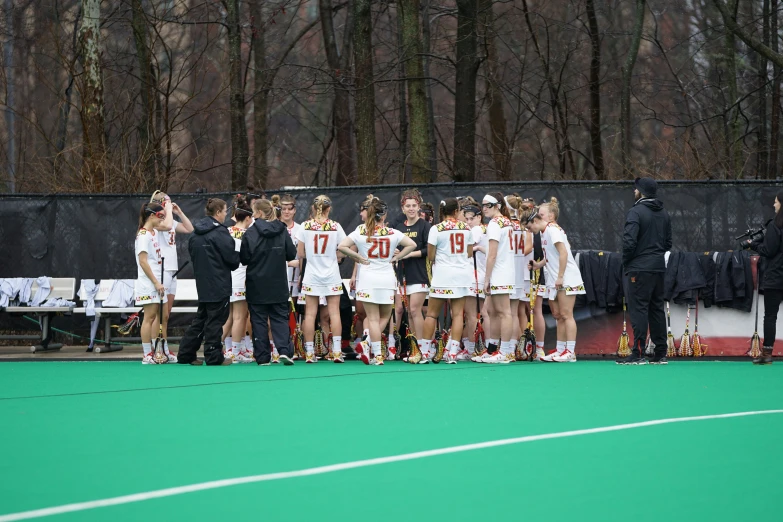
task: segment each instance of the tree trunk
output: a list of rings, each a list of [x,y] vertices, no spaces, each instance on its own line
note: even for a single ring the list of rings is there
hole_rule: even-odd
[[[493,4],[492,0],[482,0],[480,8],[483,20],[486,51],[486,90],[489,104],[490,144],[491,142],[493,161],[497,180],[504,181],[511,181],[509,143],[507,132],[507,125],[501,88],[502,77],[495,36]]]
[[[780,82],[781,66],[774,62],[773,67],[773,75],[771,109],[770,149],[769,154],[767,179],[775,179],[778,173],[777,168],[780,133],[781,93]],[[771,16],[770,20],[771,48],[773,52],[778,53],[779,49],[778,22],[778,0],[771,0]]]
[[[475,181],[475,142],[476,84],[479,61],[477,51],[477,0],[457,0],[456,84],[455,106],[453,178],[455,182]]]
[[[768,151],[769,147],[767,137],[767,104],[766,99],[768,94],[767,85],[768,80],[767,69],[767,59],[758,53],[753,52],[751,56],[751,64],[755,68],[757,75],[757,117],[758,117],[756,178],[764,178],[768,169],[767,162]],[[765,45],[769,46],[769,0],[763,0],[762,5],[762,23],[763,41]],[[752,16],[753,7],[750,3],[751,15]]]
[[[157,140],[156,123],[156,113],[157,81],[154,67],[152,63],[147,21],[142,6],[142,0],[132,0],[132,27],[138,62],[140,82],[140,96],[142,108],[141,120],[138,125],[139,151],[139,156],[144,165],[141,189],[148,192],[155,190],[157,177],[156,173],[157,157],[155,144]]]
[[[255,93],[253,99],[254,116],[253,127],[254,150],[253,155],[254,174],[253,179],[254,186],[259,189],[266,189],[268,184],[268,175],[269,171],[267,155],[268,147],[268,130],[267,119],[269,90],[266,60],[264,5],[264,0],[253,0],[250,4],[253,21],[253,43],[254,85]]]
[[[406,68],[408,112],[410,120],[410,160],[413,183],[426,183],[430,178],[428,163],[428,115],[426,89],[422,57],[423,48],[421,32],[420,12],[421,8],[419,0],[398,0],[398,4],[402,18],[402,35]]]
[[[636,10],[632,38],[630,48],[624,64],[622,68],[622,86],[620,124],[621,124],[621,161],[624,177],[634,176],[630,156],[631,134],[631,115],[630,106],[631,84],[633,71],[638,55],[646,10],[646,0],[635,0]]]
[[[334,75],[335,98],[333,116],[333,123],[336,135],[337,151],[337,167],[336,186],[348,186],[355,182],[355,171],[353,137],[353,127],[350,110],[350,98],[349,93],[344,87],[345,72],[349,65],[349,44],[353,29],[353,15],[349,12],[345,25],[343,53],[339,55],[333,21],[333,11],[331,0],[319,0],[319,11],[328,64]]]
[[[373,73],[371,0],[355,0],[353,5],[355,29],[354,34],[354,58],[356,95],[355,100],[356,120],[357,172],[359,185],[375,184],[379,181],[377,168],[375,126],[375,105]]]
[[[724,41],[724,50],[723,54],[724,70],[726,78],[728,95],[725,101],[725,112],[724,117],[727,163],[728,170],[727,177],[732,178],[740,177],[741,164],[739,136],[739,117],[737,71],[736,46],[736,35],[731,31],[726,31]],[[733,19],[736,20],[739,4],[738,0],[729,0],[729,9],[733,14]]]
[[[249,149],[244,107],[244,92],[243,71],[241,55],[241,28],[239,18],[240,0],[228,0],[226,22],[228,29],[229,91],[230,98],[229,103],[232,158],[232,167],[231,186],[233,191],[245,190],[248,179],[248,163]]]
[[[430,60],[429,55],[431,51],[430,34],[430,16],[429,12],[430,4],[430,0],[424,0],[424,4],[422,7],[422,27],[423,49],[425,55],[423,57],[423,68],[425,79],[428,118],[427,122],[428,142],[428,160],[430,172],[430,182],[436,182],[438,174],[437,169],[437,143],[435,130],[434,111],[434,107],[430,77]]]
[[[412,182],[411,169],[408,168],[408,149],[407,151],[409,126],[407,100],[406,77],[406,62],[404,36],[403,37],[404,27],[402,2],[403,0],[398,1],[397,21],[398,65],[398,84],[399,110],[399,158],[400,163],[399,170],[399,182],[407,184]]]
[[[14,12],[12,0],[5,0],[6,26],[8,36],[4,44],[5,80],[6,98],[5,102],[6,106],[5,115],[8,137],[6,153],[7,155],[7,169],[8,177],[7,188],[10,193],[16,193],[16,182],[15,178],[16,170],[16,138],[15,123],[16,115],[14,111],[15,99],[15,70],[13,61],[14,57],[14,43],[15,39],[14,26]]]
[[[83,160],[81,174],[82,189],[87,192],[102,192],[105,186],[105,164],[106,160],[104,96],[102,72],[100,60],[101,49],[100,38],[100,0],[82,0],[83,22],[79,32],[79,38],[83,60],[81,121],[83,132]]]
[[[601,133],[601,109],[600,86],[601,48],[600,36],[596,14],[594,0],[586,0],[586,6],[591,47],[591,57],[589,83],[590,101],[590,137],[594,171],[597,179],[602,180],[606,179],[603,157]]]

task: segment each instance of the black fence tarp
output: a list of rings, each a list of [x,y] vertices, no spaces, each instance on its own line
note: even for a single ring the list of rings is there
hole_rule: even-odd
[[[149,199],[147,195],[38,195],[0,195],[0,277],[73,277],[79,279],[134,279],[137,275],[133,247],[140,205]],[[779,187],[769,182],[661,182],[658,195],[672,217],[674,249],[685,251],[723,251],[736,248],[735,238],[749,227],[760,226],[773,215],[772,203]],[[532,183],[435,184],[420,187],[425,200],[436,206],[443,197],[471,195],[480,201],[487,191],[513,192],[542,201],[553,196],[559,198],[561,211],[559,222],[567,233],[574,250],[599,249],[619,252],[625,215],[633,200],[632,182],[550,182]],[[390,205],[390,219],[400,213],[399,198],[404,186],[378,186],[374,187],[349,187],[290,191],[297,199],[297,221],[306,220],[313,197],[326,193],[333,201],[332,216],[349,232],[359,224],[358,205],[369,192],[385,200]],[[184,194],[171,196],[191,219],[203,217],[205,201],[210,197],[221,197],[229,201],[232,194]],[[187,236],[177,241],[180,263],[188,259]],[[193,277],[189,266],[180,277]]]

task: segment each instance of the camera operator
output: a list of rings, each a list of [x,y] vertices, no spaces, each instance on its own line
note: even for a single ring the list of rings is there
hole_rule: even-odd
[[[755,237],[743,242],[743,247],[752,249],[765,259],[763,278],[759,282],[759,292],[763,291],[765,308],[763,330],[764,336],[762,354],[757,358],[753,358],[753,363],[763,365],[772,363],[772,356],[776,332],[776,322],[780,305],[783,300],[783,215],[780,211],[783,198],[783,190],[777,194],[774,202],[775,216],[768,224],[763,237]]]

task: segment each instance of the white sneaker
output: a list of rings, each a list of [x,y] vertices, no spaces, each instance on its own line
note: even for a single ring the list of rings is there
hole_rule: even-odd
[[[255,358],[252,351],[245,349],[240,351],[240,355],[244,356],[247,359],[251,362],[255,362]]]
[[[306,356],[306,361],[305,359],[306,364],[313,364],[318,362],[318,360],[315,353],[313,352],[311,353],[307,353]]]
[[[357,345],[356,350],[359,354],[359,357],[361,361],[368,365],[372,362],[370,362],[371,357],[370,355],[371,351],[369,343],[366,341],[362,341]]]
[[[554,362],[575,362],[577,361],[576,357],[574,353],[567,349],[560,354],[553,357],[552,360]]]
[[[475,362],[480,363],[484,362],[484,358],[489,356],[489,354],[486,349],[483,351],[478,355],[471,357],[471,361]]]
[[[499,351],[498,350],[495,354],[484,357],[481,362],[492,364],[507,364],[515,360],[513,352],[512,353],[504,354]]]
[[[279,364],[280,362],[280,357],[279,353],[275,350],[274,350],[271,355],[271,363],[274,364]]]
[[[344,363],[345,361],[342,351],[338,352],[333,352],[332,357],[333,355],[332,359],[334,363]]]
[[[149,354],[144,356],[142,362],[143,365],[156,364],[156,363],[152,355],[153,354]]]
[[[178,361],[176,354],[170,353],[167,354],[169,364],[170,363],[177,363]]]
[[[376,355],[376,356],[370,359],[369,362],[370,365],[384,365],[384,360],[382,355]]]
[[[426,352],[422,352],[421,357],[421,359],[418,364],[427,364],[431,361],[431,357],[429,352],[425,353]]]
[[[447,365],[448,364],[457,364],[458,356],[458,354],[454,354],[448,353],[445,359]]]
[[[551,350],[549,353],[538,359],[539,360],[543,362],[553,362],[554,357],[558,356],[558,354],[557,350]]]
[[[396,347],[390,347],[392,346],[388,347],[388,355],[386,359],[392,361],[396,359],[396,355],[397,351]]]
[[[455,357],[457,361],[462,361],[471,360],[471,357],[468,351],[463,349],[458,352]]]
[[[245,354],[240,352],[239,354],[235,355],[231,354],[230,358],[231,358],[233,364],[245,364],[254,362],[254,359],[246,357]]]
[[[535,359],[533,360],[536,360],[541,361],[546,355],[543,349],[541,348],[536,348]]]

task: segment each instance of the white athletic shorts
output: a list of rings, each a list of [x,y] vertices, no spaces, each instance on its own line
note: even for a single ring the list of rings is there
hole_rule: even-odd
[[[408,295],[419,293],[429,293],[431,288],[426,284],[408,284],[406,291]],[[403,285],[399,284],[397,289],[397,293],[401,296],[403,295]]]
[[[159,295],[151,281],[145,277],[135,280],[134,285],[134,300],[136,306],[144,306],[152,304],[157,304],[161,302],[161,296]],[[165,294],[162,299],[163,304],[167,302],[167,297]]]
[[[303,292],[301,294],[295,297],[297,305],[306,305],[306,296]],[[327,304],[326,297],[322,296],[319,296],[319,305],[322,306],[326,306]],[[304,286],[302,290],[304,293]]]
[[[485,281],[479,281],[478,285],[475,283],[472,284],[470,288],[470,295],[473,296],[478,295],[478,297],[482,299],[485,297],[484,289]]]
[[[342,295],[343,291],[343,287],[342,282],[332,285],[324,285],[320,286],[303,284],[302,289],[302,293],[307,296],[307,295],[321,297]]]
[[[508,294],[513,296],[514,292],[514,285],[504,285],[500,286],[491,286],[490,295],[497,295]]]
[[[457,299],[469,296],[474,295],[471,291],[470,287],[431,287],[429,293],[429,298],[446,299]]]
[[[520,294],[520,300],[526,302],[530,302],[530,296],[531,282],[528,280],[524,281],[522,286],[519,290]]]
[[[372,289],[362,288],[356,290],[356,297],[357,301],[379,304],[394,304],[394,297],[396,290],[392,289]]]
[[[166,295],[176,295],[177,287],[177,279],[178,278],[174,277],[175,271],[164,271],[164,279],[163,284],[166,289]]]
[[[578,286],[572,287],[568,286],[564,286],[563,289],[566,295],[581,295],[586,293],[585,289],[583,284]],[[550,300],[556,300],[558,293],[557,289],[553,286],[546,286],[539,289],[544,288],[544,292],[543,297]]]
[[[246,301],[246,293],[245,288],[233,288],[232,293],[230,297],[230,302]]]

